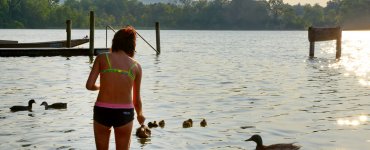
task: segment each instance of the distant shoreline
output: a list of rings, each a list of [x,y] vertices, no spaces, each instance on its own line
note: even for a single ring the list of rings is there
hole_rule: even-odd
[[[188,31],[194,30],[199,31],[203,30],[204,31],[306,31],[309,29],[195,29],[185,28],[187,29],[181,28],[162,28],[159,30],[179,30],[183,31],[190,30]],[[48,29],[53,30],[64,29],[66,28],[4,28],[0,30],[29,30],[36,29],[34,30],[44,29]],[[341,29],[344,31],[370,31],[370,28],[366,28],[364,29]],[[155,30],[155,28],[153,27],[134,27],[138,30]],[[72,28],[72,30],[89,30],[89,28]],[[95,30],[105,30],[105,28],[95,28]],[[117,26],[115,29],[119,29]]]

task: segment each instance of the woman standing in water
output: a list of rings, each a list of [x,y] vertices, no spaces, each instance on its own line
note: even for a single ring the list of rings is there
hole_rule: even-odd
[[[111,52],[98,55],[96,58],[86,84],[86,88],[93,91],[100,90],[94,107],[93,123],[94,127],[94,132],[96,147],[99,150],[108,150],[109,146],[109,139],[112,127],[114,128],[114,132],[117,150],[125,150],[129,149],[134,117],[134,110],[136,110],[137,120],[140,125],[144,124],[145,118],[142,111],[142,103],[140,94],[140,90],[142,74],[142,70],[140,64],[134,59],[136,43],[136,32],[134,28],[130,26],[128,26],[115,33],[112,43]],[[100,85],[96,84],[96,80],[100,74]]]

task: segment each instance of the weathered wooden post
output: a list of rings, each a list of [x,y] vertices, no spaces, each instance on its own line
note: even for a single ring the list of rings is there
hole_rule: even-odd
[[[106,49],[107,47],[107,40],[108,32],[107,29],[108,31],[108,26],[106,26]]]
[[[69,48],[71,47],[71,20],[66,20],[67,28],[66,27],[67,36],[66,47]]]
[[[333,40],[337,40],[336,47],[336,59],[340,59],[341,55],[341,33],[342,31],[340,27],[330,28],[319,28],[309,27],[308,34],[308,36],[310,44],[310,50],[309,54],[310,58],[313,58],[314,56],[315,41],[324,41]]]
[[[94,62],[93,61],[94,51],[94,31],[95,27],[94,20],[94,11],[90,11],[90,40],[89,38],[90,42],[89,44],[90,54],[90,63]]]
[[[156,50],[157,54],[158,55],[159,55],[161,51],[160,48],[160,29],[159,22],[157,22],[155,23],[156,33],[156,44],[157,52]]]
[[[313,58],[314,56],[315,42],[311,42],[310,40],[310,49],[309,54],[310,58]]]
[[[336,49],[336,59],[340,59],[341,55],[341,47],[342,33],[341,29],[338,27],[338,32],[337,30],[338,34],[337,32],[338,36],[337,34]]]

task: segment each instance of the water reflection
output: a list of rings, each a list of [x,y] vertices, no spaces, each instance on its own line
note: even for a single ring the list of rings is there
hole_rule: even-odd
[[[365,124],[368,120],[368,116],[364,115],[360,115],[360,116],[350,119],[346,118],[341,118],[337,119],[337,125],[344,126],[358,126],[362,124]]]
[[[370,32],[368,31],[352,31],[350,32],[344,32],[343,35],[343,43],[342,48],[343,46],[342,52],[343,54],[340,62],[330,65],[329,67],[337,68],[341,66],[342,66],[349,72],[344,75],[347,76],[350,74],[354,74],[358,79],[360,85],[370,87],[370,36]]]
[[[334,54],[330,53],[327,58],[320,56],[311,60],[307,60],[307,64],[301,61],[307,57],[307,32],[227,32],[183,31],[164,31],[163,55],[156,56],[151,49],[140,51],[136,57],[142,65],[144,73],[142,93],[147,120],[160,119],[168,120],[168,128],[153,131],[153,137],[141,141],[132,135],[132,149],[250,149],[256,145],[242,141],[248,135],[256,133],[265,135],[267,144],[273,141],[292,141],[310,149],[362,149],[368,147],[369,139],[367,135],[369,122],[368,102],[369,94],[368,87],[361,86],[357,81],[358,77],[334,60]],[[62,57],[43,57],[35,58],[21,57],[19,58],[0,58],[0,68],[2,68],[0,98],[0,115],[1,125],[0,142],[0,149],[91,149],[95,146],[92,125],[92,109],[97,93],[85,91],[84,84],[90,70],[87,57],[71,57],[68,62]],[[45,111],[43,107],[38,106],[34,108],[34,117],[27,116],[28,112],[20,113],[9,113],[9,107],[30,97],[52,102],[64,101],[72,105],[67,111]],[[197,127],[186,130],[181,127],[182,120],[189,118],[201,119],[195,116],[205,117],[211,124],[205,128]],[[343,49],[344,57],[349,56],[347,48]],[[346,39],[343,45],[350,45],[351,39]],[[338,68],[329,68],[330,64],[336,64]],[[27,147],[21,147],[25,144],[33,144]],[[330,49],[335,49],[335,45],[331,44]],[[101,35],[105,38],[105,30]],[[358,60],[350,58],[352,62]],[[367,114],[360,118],[360,114]],[[110,141],[114,141],[113,135]],[[341,128],[336,130],[332,127]]]
[[[150,138],[137,138],[137,141],[141,144],[143,144],[140,146],[144,147],[146,144],[150,144],[151,140]]]
[[[359,116],[359,120],[362,122],[364,122],[368,121],[368,116],[364,115],[360,115],[362,116]]]

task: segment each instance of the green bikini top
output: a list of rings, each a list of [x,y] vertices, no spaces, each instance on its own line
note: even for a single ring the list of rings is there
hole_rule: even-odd
[[[107,69],[102,70],[99,72],[104,73],[111,72],[123,74],[127,75],[130,79],[134,80],[135,78],[135,76],[133,72],[132,73],[132,69],[136,66],[136,61],[135,63],[131,65],[130,69],[126,71],[127,70],[116,69],[112,68],[111,64],[109,60],[108,53],[106,53],[106,59],[109,66],[109,68]]]

